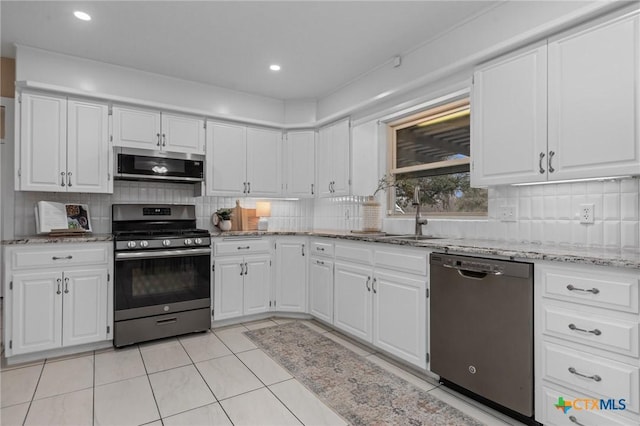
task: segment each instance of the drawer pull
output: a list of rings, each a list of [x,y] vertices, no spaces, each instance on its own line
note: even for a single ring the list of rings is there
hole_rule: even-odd
[[[324,265],[325,263],[325,262],[320,260],[316,260],[316,263],[320,265]]]
[[[73,257],[71,255],[67,255],[69,256],[61,257],[54,256],[53,255],[52,260],[71,260]]]
[[[591,292],[589,293],[595,294],[597,294],[601,291],[600,290],[596,288],[588,289],[583,289],[572,286],[574,285],[569,284],[566,288],[570,291]]]
[[[165,325],[174,324],[172,323],[177,323],[178,319],[175,317],[173,318],[171,318],[159,320],[156,321],[156,325],[160,326]]]
[[[599,382],[603,379],[598,375],[593,375],[589,376],[581,373],[576,370],[575,368],[571,367],[569,367],[568,370],[570,373],[584,378],[591,379],[597,382]]]
[[[323,247],[316,247],[317,251],[325,251],[325,248]]]
[[[246,250],[250,249],[250,246],[238,246],[237,249],[240,250]]]
[[[589,330],[584,329],[576,327],[575,324],[572,323],[568,325],[569,329],[573,330],[574,331],[578,331],[587,333],[591,333],[597,336],[601,335],[602,333],[599,329]]]
[[[573,423],[579,426],[585,426],[585,425],[579,422],[576,417],[572,415],[573,416],[569,416],[569,420]]]

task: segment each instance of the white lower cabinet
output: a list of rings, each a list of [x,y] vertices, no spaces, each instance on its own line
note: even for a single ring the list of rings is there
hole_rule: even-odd
[[[311,315],[328,323],[333,324],[333,317],[334,295],[333,281],[334,262],[326,258],[313,256],[310,260],[309,269],[309,311]]]
[[[427,275],[407,274],[378,266],[378,261],[374,265],[368,260],[377,258],[375,245],[367,244],[336,244],[335,280],[334,285],[334,325],[343,331],[365,341],[369,342],[395,356],[422,368],[426,368],[427,316]],[[385,247],[380,249],[386,252],[396,252],[410,256],[422,257],[422,263],[426,266],[427,252],[423,250],[392,249]]]
[[[50,246],[44,247],[5,248],[5,262],[7,266],[5,295],[7,295],[5,345],[7,357],[109,340],[112,335],[112,286],[110,280],[110,263],[111,244],[100,244],[92,245],[88,242],[86,249],[95,252],[102,250],[105,264],[82,265],[82,259],[76,261],[71,253],[78,253],[84,245],[60,245],[56,250],[57,256],[44,256],[52,254]],[[9,260],[29,257],[42,258],[44,262],[33,264],[24,269]],[[59,259],[60,266],[49,266],[52,257]]]
[[[260,313],[269,311],[271,288],[271,269],[272,263],[270,251],[270,242],[261,239],[245,240],[237,240],[214,242],[214,304],[213,320],[222,320]]]
[[[275,299],[272,304],[274,310],[288,312],[298,312],[302,313],[307,312],[307,251],[308,253],[306,239],[296,238],[279,238],[276,243],[276,270]]]

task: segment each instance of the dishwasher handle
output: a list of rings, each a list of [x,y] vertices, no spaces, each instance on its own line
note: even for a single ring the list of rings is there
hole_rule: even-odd
[[[479,280],[483,279],[488,275],[498,276],[503,275],[503,271],[488,269],[490,270],[483,269],[469,268],[465,268],[448,264],[443,262],[442,266],[446,268],[453,269],[457,270],[458,274],[464,278],[475,279]]]

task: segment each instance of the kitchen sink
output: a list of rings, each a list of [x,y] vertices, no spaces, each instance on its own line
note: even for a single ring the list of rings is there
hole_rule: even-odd
[[[425,235],[417,236],[413,234],[397,235],[393,235],[387,234],[386,236],[379,238],[385,240],[392,240],[415,241],[419,241],[430,240],[441,239],[444,237],[438,237]]]

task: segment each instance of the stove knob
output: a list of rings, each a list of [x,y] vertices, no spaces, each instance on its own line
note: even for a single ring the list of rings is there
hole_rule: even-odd
[[[136,242],[134,241],[130,241],[127,243],[127,247],[130,248],[135,248],[136,246]]]
[[[198,245],[202,244],[202,239],[200,238],[196,238],[194,241],[196,245]]]
[[[184,242],[185,245],[188,246],[193,244],[193,241],[190,239],[185,239]]]
[[[146,241],[141,241],[140,244],[141,247],[144,248],[148,247],[149,243]]]
[[[166,239],[162,241],[162,245],[166,247],[171,245],[171,241],[167,239]]]

